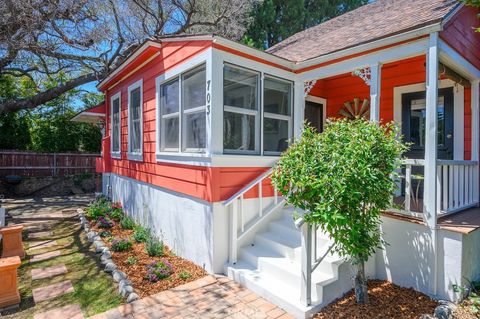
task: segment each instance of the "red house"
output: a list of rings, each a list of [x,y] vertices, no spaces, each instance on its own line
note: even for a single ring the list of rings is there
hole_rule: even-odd
[[[288,141],[300,135],[304,120],[311,122],[321,133],[326,117],[365,116],[380,122],[396,121],[402,126],[403,136],[414,146],[406,155],[404,176],[394,200],[402,206],[385,213],[382,218],[384,238],[390,245],[375,255],[368,264],[369,275],[428,293],[434,297],[455,300],[459,297],[452,287],[480,277],[480,234],[478,230],[479,176],[479,114],[480,34],[474,32],[479,11],[450,0],[378,0],[358,9],[296,34],[264,52],[212,35],[168,37],[147,40],[97,86],[105,95],[105,132],[101,170],[103,174],[103,192],[122,204],[129,214],[161,236],[176,252],[213,272],[225,273],[299,317],[307,316],[351,289],[349,264],[332,253],[320,259],[330,244],[328,234],[314,233],[312,251],[307,251],[308,241],[294,225],[290,210],[272,189],[269,180],[270,169],[288,146]],[[314,267],[301,256],[312,256]]]

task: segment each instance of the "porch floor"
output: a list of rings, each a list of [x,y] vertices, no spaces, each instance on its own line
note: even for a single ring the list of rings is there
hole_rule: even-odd
[[[464,234],[468,234],[480,228],[480,207],[474,207],[462,211],[438,218],[438,226],[442,229],[457,232]],[[414,216],[410,216],[403,214],[390,211],[383,212],[383,214],[389,217],[403,220],[419,224],[424,224],[423,220]]]
[[[473,207],[460,212],[439,218],[438,224],[441,229],[444,229],[465,234],[468,234],[480,228],[480,207]]]

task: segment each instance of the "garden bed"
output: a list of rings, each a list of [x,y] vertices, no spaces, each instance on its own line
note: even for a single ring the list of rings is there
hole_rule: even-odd
[[[110,204],[117,211],[117,215],[112,215],[107,212],[103,217],[95,218],[87,209],[87,216],[90,225],[90,229],[98,233],[111,253],[111,258],[114,262],[118,270],[126,274],[126,277],[130,280],[135,291],[141,298],[199,279],[207,275],[205,270],[192,262],[178,256],[167,246],[163,244],[162,240],[154,237],[148,230],[138,225],[134,224],[132,220],[122,214],[118,214],[121,208],[118,203]],[[152,271],[152,265],[161,265],[156,271]],[[125,247],[115,247],[121,241]],[[148,254],[146,248],[150,248]],[[127,222],[121,221],[125,218]]]
[[[438,303],[427,296],[410,288],[402,288],[387,281],[373,280],[368,280],[368,286],[369,304],[363,305],[356,304],[353,290],[343,297],[335,301],[326,307],[313,318],[318,319],[326,319],[349,318],[361,319],[384,318],[389,318],[416,319],[425,314],[432,314]]]

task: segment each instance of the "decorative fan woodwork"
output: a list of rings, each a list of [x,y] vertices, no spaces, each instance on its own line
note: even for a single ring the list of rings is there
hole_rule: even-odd
[[[364,99],[361,103],[361,98],[354,98],[353,104],[353,106],[351,101],[349,101],[345,102],[343,107],[340,109],[339,114],[351,120],[362,118],[368,119],[370,112],[370,103],[368,99]]]

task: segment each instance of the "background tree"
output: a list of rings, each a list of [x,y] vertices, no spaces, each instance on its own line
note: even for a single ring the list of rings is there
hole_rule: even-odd
[[[213,32],[234,39],[240,39],[244,32],[253,0],[37,0],[0,0],[0,76],[28,77],[34,85],[35,90],[31,96],[14,96],[0,101],[0,114],[38,106],[44,104],[69,91],[87,83],[101,80],[113,68],[124,60],[126,56],[148,37],[190,33]],[[56,86],[45,86],[53,78],[59,79],[58,74],[62,75]]]
[[[368,0],[331,0],[327,1],[323,0],[263,0],[265,1],[255,3],[254,8],[251,13],[252,21],[244,37],[243,41],[248,44],[261,49],[266,49],[294,34],[307,28],[311,27],[368,3]]]
[[[380,230],[380,212],[391,206],[393,193],[397,186],[393,177],[400,166],[400,158],[406,148],[398,138],[399,129],[392,124],[382,126],[363,120],[350,121],[342,119],[327,124],[322,134],[317,134],[314,129],[307,126],[302,135],[281,157],[272,176],[272,181],[285,197],[287,203],[306,212],[303,216],[304,221],[310,225],[316,224],[333,239],[334,246],[333,250],[341,256],[346,257],[356,266],[355,289],[357,303],[368,303],[367,284],[364,266],[369,257],[382,247],[382,238]]]

